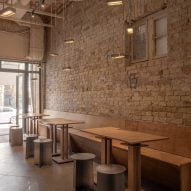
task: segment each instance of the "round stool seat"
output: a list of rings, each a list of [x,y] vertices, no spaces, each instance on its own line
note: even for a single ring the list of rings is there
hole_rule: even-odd
[[[53,140],[44,138],[40,138],[35,140],[34,139],[34,143],[52,143],[52,141]]]
[[[90,153],[77,153],[72,155],[71,154],[71,158],[75,160],[90,160],[95,158],[96,156],[94,154]]]
[[[99,172],[105,174],[119,174],[125,172],[126,168],[124,166],[113,164],[109,164],[111,165],[99,165],[97,168],[97,172]]]
[[[97,191],[125,191],[125,175],[124,175],[126,168],[123,166],[114,164],[111,164],[107,165],[99,165],[97,168]]]
[[[71,155],[71,158],[74,159],[74,173],[73,177],[74,185],[74,190],[77,191],[83,191],[81,190],[88,191],[94,191],[94,187],[93,168],[93,160],[96,156],[94,154],[88,153],[79,153]]]

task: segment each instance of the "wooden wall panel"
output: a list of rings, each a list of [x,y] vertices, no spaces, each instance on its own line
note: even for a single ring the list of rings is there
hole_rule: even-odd
[[[129,130],[144,132],[153,134],[166,136],[170,138],[167,140],[149,143],[149,147],[159,150],[182,156],[191,158],[191,129],[189,128],[183,128],[185,127],[180,128],[173,124],[156,123],[150,122],[138,121],[134,121],[126,120],[122,118],[113,118],[109,117],[97,116],[82,114],[73,113],[61,112],[46,110],[46,113],[50,114],[52,118],[53,117],[61,117],[69,119],[73,119],[83,121],[86,123],[79,125],[75,125],[78,127],[92,128],[97,127],[102,127],[111,126],[121,128],[125,128]]]
[[[171,124],[155,123],[139,121],[132,121],[126,120],[126,128],[130,130],[139,131],[153,134],[162,135],[169,137],[169,139],[168,140],[150,143],[149,144],[150,147],[156,149],[174,154],[175,154],[191,158],[191,130],[190,128],[182,127],[181,128],[176,126],[177,125]]]

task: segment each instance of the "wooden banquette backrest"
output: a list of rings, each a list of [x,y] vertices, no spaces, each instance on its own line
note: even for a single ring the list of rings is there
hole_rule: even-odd
[[[169,139],[164,141],[160,141],[149,143],[149,147],[159,150],[186,157],[191,158],[191,128],[182,127],[178,127],[174,124],[170,124],[156,123],[140,121],[132,121],[126,120],[125,124],[125,128],[129,130],[137,131],[154,134],[159,135],[161,135],[169,137]]]
[[[138,131],[148,133],[159,135],[161,135],[169,137],[169,139],[167,140],[160,141],[149,143],[149,147],[159,150],[186,157],[191,158],[191,130],[190,128],[178,127],[176,125],[172,124],[155,123],[151,122],[139,121],[131,121],[127,120],[124,118],[118,118],[102,116],[98,116],[83,114],[64,112],[59,112],[47,110],[46,113],[50,114],[52,116],[57,117],[61,117],[69,119],[84,121],[85,123],[81,125],[77,125],[79,128],[79,126],[87,128],[99,127],[114,126],[112,127],[124,128],[128,130]]]

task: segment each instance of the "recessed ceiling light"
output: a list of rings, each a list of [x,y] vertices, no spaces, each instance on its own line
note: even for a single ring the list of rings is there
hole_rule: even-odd
[[[13,15],[16,14],[16,9],[12,7],[7,7],[5,8],[0,11],[0,16],[4,17],[8,17]]]
[[[107,2],[107,5],[110,6],[116,6],[124,4],[123,3],[123,1],[121,0],[111,0]]]

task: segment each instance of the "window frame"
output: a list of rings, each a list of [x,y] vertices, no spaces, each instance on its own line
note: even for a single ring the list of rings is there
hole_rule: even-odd
[[[168,22],[167,11],[168,10],[164,9],[143,18],[140,18],[142,19],[135,21],[132,25],[134,30],[135,28],[135,27],[145,24],[146,26],[146,54],[145,58],[141,59],[134,59],[134,43],[133,38],[134,34],[130,35],[127,36],[129,36],[128,39],[130,40],[129,45],[129,50],[131,54],[131,56],[130,61],[129,59],[130,64],[138,63],[139,62],[143,62],[160,58],[167,57],[168,55]],[[167,53],[159,55],[156,55],[156,42],[155,35],[156,29],[155,24],[156,20],[160,20],[158,19],[163,18],[166,17],[167,19],[167,32],[165,36],[167,37]]]
[[[145,23],[146,29],[145,37],[146,45],[146,49],[145,58],[139,59],[134,59],[134,32],[132,36],[131,34],[131,56],[132,54],[131,59],[131,63],[134,63],[146,61],[149,59],[149,42],[148,44],[149,40],[148,25],[148,19],[146,18],[144,19],[140,19],[142,20],[136,21],[133,25],[133,29],[135,32],[135,28],[138,26],[144,25]]]
[[[150,37],[151,41],[150,39],[151,45],[151,54],[150,54],[152,59],[155,59],[165,57],[168,55],[168,24],[167,11],[165,10],[163,10],[159,12],[152,15],[151,14],[151,18],[147,18],[149,19],[151,24],[150,23],[151,31],[150,29],[151,33]],[[166,35],[163,35],[163,37],[166,36],[167,38],[167,53],[159,55],[156,55],[156,35],[155,37],[156,32],[156,28],[155,24],[156,20],[158,20],[166,17],[167,19],[167,31]],[[162,36],[158,37],[159,38]]]

